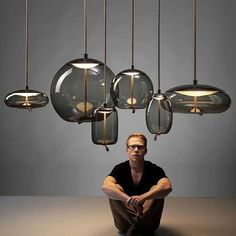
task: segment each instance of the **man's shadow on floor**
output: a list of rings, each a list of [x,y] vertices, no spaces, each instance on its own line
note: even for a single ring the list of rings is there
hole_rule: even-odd
[[[183,234],[179,232],[175,229],[173,229],[169,227],[164,226],[160,226],[160,228],[155,232],[155,236],[183,236]]]

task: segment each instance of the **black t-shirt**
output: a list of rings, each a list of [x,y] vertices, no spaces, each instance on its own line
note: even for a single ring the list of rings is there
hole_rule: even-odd
[[[151,187],[156,184],[161,178],[166,177],[164,170],[158,166],[154,164],[149,161],[145,161],[144,163],[144,167],[143,174],[140,181],[138,185],[135,185],[133,182],[129,161],[125,161],[115,166],[109,175],[115,178],[117,182],[117,184],[121,185],[124,190],[124,192],[130,196],[135,195],[140,195],[150,190]]]

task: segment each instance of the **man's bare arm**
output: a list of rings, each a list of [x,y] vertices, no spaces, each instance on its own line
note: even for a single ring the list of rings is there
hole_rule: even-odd
[[[152,186],[152,188],[147,192],[143,194],[145,199],[145,200],[152,199],[162,199],[166,197],[172,190],[172,186],[168,178],[165,177],[165,178],[160,179],[156,185]]]
[[[102,188],[101,188],[104,193],[110,198],[114,200],[118,200],[122,201],[127,202],[127,200],[131,197],[124,193],[124,192],[122,188],[118,183],[117,185],[116,179],[111,176],[107,176],[104,180],[103,185],[102,183]]]

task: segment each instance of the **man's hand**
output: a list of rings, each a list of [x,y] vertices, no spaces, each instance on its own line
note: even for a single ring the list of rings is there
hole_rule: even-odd
[[[142,196],[142,195],[138,196],[131,196],[127,201],[127,206],[137,207],[141,205],[143,205],[143,204],[145,201],[143,197]]]
[[[127,206],[134,209],[137,213],[138,216],[141,217],[142,217],[143,213],[143,205],[145,201],[143,197],[142,196],[142,195],[138,196],[131,196],[127,201]]]

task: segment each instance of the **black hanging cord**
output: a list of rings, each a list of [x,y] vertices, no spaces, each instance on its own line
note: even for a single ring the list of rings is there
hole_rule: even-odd
[[[131,69],[134,69],[134,0],[131,0],[131,46],[132,50],[131,55]]]
[[[157,80],[158,84],[158,93],[161,93],[160,84],[160,73],[161,75],[160,70],[160,0],[158,0],[157,18],[157,42],[158,40],[157,44],[158,44],[157,48],[158,52],[157,53],[158,63],[157,67],[158,69],[157,76],[158,82]]]
[[[107,54],[106,56],[107,52],[107,0],[104,0],[104,106],[106,106],[106,88],[107,84],[106,77],[106,70],[107,66],[106,62]]]
[[[87,18],[88,12],[88,5],[87,0],[84,0],[84,58],[86,59],[88,58],[87,45],[87,22],[88,20],[87,21],[88,16]]]
[[[28,64],[29,58],[28,60],[29,56],[28,41],[28,0],[25,0],[25,82],[26,90],[28,90],[29,86],[28,87],[29,79],[29,73],[28,66],[29,62]]]
[[[197,83],[196,72],[196,46],[197,48],[196,43],[196,33],[197,29],[196,31],[197,26],[196,21],[196,0],[193,0],[193,58],[194,56],[193,60],[194,76],[193,74],[194,78],[193,82],[195,86],[196,84],[197,86],[198,81]]]

